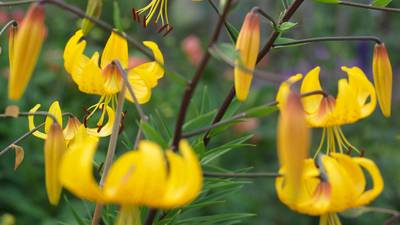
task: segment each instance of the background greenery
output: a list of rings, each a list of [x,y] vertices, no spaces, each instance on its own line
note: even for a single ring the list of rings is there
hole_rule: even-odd
[[[319,3],[308,0],[301,7],[291,21],[298,22],[297,26],[283,36],[299,39],[309,37],[343,35],[376,35],[385,42],[392,60],[394,72],[394,93],[393,116],[386,120],[377,109],[374,115],[353,125],[344,126],[344,131],[350,141],[366,152],[366,156],[375,160],[379,166],[385,179],[385,189],[382,195],[374,202],[372,206],[396,209],[400,209],[400,179],[398,167],[400,160],[398,149],[399,95],[399,39],[400,15]],[[186,0],[170,0],[170,20],[174,27],[173,33],[164,38],[152,29],[144,29],[132,21],[130,9],[145,5],[144,1],[115,0],[120,4],[123,29],[138,40],[156,40],[164,53],[167,65],[174,69],[174,73],[168,73],[154,90],[151,102],[143,106],[146,112],[151,116],[151,123],[167,143],[170,139],[184,87],[175,77],[181,76],[188,80],[193,76],[195,69],[189,62],[181,47],[182,42],[188,35],[195,35],[200,38],[203,48],[207,44],[217,17],[207,2],[197,3]],[[12,217],[16,218],[16,224],[79,224],[76,215],[87,225],[94,204],[78,200],[64,190],[65,198],[57,208],[48,204],[44,187],[43,141],[32,136],[21,143],[25,150],[25,159],[18,171],[13,171],[14,155],[12,151],[0,158],[0,223],[7,224]],[[318,219],[294,213],[280,203],[275,194],[273,178],[251,180],[245,179],[224,181],[217,179],[208,179],[206,191],[210,198],[198,200],[210,204],[198,204],[196,208],[185,210],[175,224],[266,224],[270,225],[297,224],[318,224]],[[63,111],[72,112],[82,118],[84,109],[97,102],[97,96],[89,96],[79,92],[69,76],[64,72],[62,57],[63,47],[68,39],[76,30],[79,24],[77,19],[53,6],[46,6],[48,34],[38,65],[24,98],[16,103],[7,100],[8,57],[6,35],[1,36],[1,44],[4,48],[0,60],[0,111],[8,104],[18,104],[22,110],[28,110],[39,102],[45,111],[53,100],[60,101]],[[273,49],[258,69],[284,77],[300,72],[304,73],[319,64],[322,68],[323,84],[335,95],[336,80],[344,74],[339,70],[341,65],[362,67],[371,78],[373,44],[360,42],[337,42],[333,43],[319,43],[290,48]],[[226,143],[242,138],[246,144],[237,143],[232,145],[233,149],[210,162],[205,169],[214,170],[218,167],[231,171],[247,170],[252,171],[274,171],[278,170],[275,143],[277,113],[268,117],[255,119],[224,131],[211,141],[208,149],[227,148]],[[222,102],[232,83],[232,70],[218,60],[211,61],[191,103],[188,119],[192,128],[201,127],[209,123],[215,110]],[[249,100],[242,104],[235,102],[231,108],[230,115],[273,100],[277,86],[257,77]],[[239,29],[245,13],[254,6],[258,5],[277,19],[283,8],[280,0],[241,0],[228,17],[229,21]],[[0,123],[0,148],[4,147],[28,130],[27,119],[2,119]],[[125,131],[120,140],[118,155],[130,149],[135,136],[137,115],[133,105],[127,105],[128,114]],[[343,224],[382,224],[388,216],[371,213],[355,219],[342,219]],[[92,49],[101,50],[108,34],[96,28],[91,33],[88,42]],[[1,8],[0,16],[3,25],[9,19],[17,17],[26,6]],[[106,0],[101,19],[113,23],[113,1]],[[263,44],[271,31],[268,21],[262,21]],[[98,156],[99,162],[104,156],[107,140],[103,140]],[[67,2],[84,9],[86,1],[68,0]],[[140,53],[131,47],[130,55],[141,57]],[[313,141],[318,142],[320,133],[315,129]],[[224,33],[220,41],[230,43],[228,36]],[[394,0],[389,6],[400,8],[400,3]],[[107,212],[113,213],[116,208],[110,207]],[[193,138],[192,142],[197,143],[199,139]],[[197,151],[201,152],[201,147],[196,147]],[[194,215],[197,221],[190,220]]]

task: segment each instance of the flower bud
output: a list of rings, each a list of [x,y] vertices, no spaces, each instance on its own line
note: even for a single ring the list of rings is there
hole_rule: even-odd
[[[373,60],[373,71],[374,83],[378,99],[379,104],[382,112],[385,117],[389,117],[391,114],[391,110],[392,88],[392,68],[388,54],[384,43],[375,45]]]
[[[238,37],[235,49],[239,51],[239,59],[236,59],[235,63],[234,78],[236,95],[239,101],[243,101],[247,98],[251,84],[253,76],[253,71],[255,67],[257,59],[260,43],[260,30],[259,17],[255,12],[251,11],[246,16]]]
[[[305,115],[301,101],[301,96],[295,92],[290,92],[285,103],[281,105],[281,113],[278,122],[278,138],[277,142],[278,154],[280,165],[284,169],[285,185],[288,185],[289,195],[290,201],[295,201],[297,197],[297,189],[300,185],[303,169],[304,161],[308,155],[310,144],[310,130],[305,119]]]
[[[10,55],[10,65],[9,88],[8,93],[9,99],[16,100],[20,99],[24,92],[30,79],[36,64],[41,48],[47,32],[44,22],[45,16],[45,12],[43,6],[39,4],[32,4],[22,22],[20,28],[15,36],[15,38]]]
[[[45,171],[46,189],[49,201],[53,205],[57,205],[59,201],[61,192],[62,190],[62,186],[59,180],[59,169],[62,157],[66,151],[66,146],[62,129],[58,123],[53,123],[50,127],[45,143],[44,151],[45,159]]]
[[[104,0],[88,0],[88,2],[86,10],[86,15],[92,16],[92,17],[96,18],[96,19],[100,17],[102,11],[103,1]],[[85,36],[90,32],[93,27],[93,23],[89,20],[86,18],[85,17],[82,21],[81,26],[84,36]]]

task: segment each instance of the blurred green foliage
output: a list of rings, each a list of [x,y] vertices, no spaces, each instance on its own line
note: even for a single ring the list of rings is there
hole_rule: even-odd
[[[306,1],[291,21],[299,23],[293,29],[284,33],[284,37],[298,39],[310,37],[342,35],[375,35],[384,40],[390,54],[395,72],[393,114],[391,118],[385,119],[377,109],[374,115],[356,124],[344,126],[344,132],[352,143],[365,151],[366,156],[375,160],[380,167],[385,180],[385,189],[382,195],[374,202],[373,206],[400,210],[400,179],[398,167],[400,160],[398,149],[399,139],[398,126],[399,118],[399,69],[400,51],[399,38],[400,14],[392,14],[327,4],[323,4]],[[173,32],[164,38],[152,29],[144,29],[131,19],[131,7],[139,8],[144,5],[144,1],[134,1],[118,0],[121,8],[121,23],[124,30],[138,40],[154,40],[159,43],[169,68],[173,68],[154,90],[151,102],[143,106],[149,116],[152,125],[167,145],[172,135],[177,112],[185,85],[175,78],[179,76],[190,80],[196,67],[191,65],[181,47],[182,41],[189,35],[197,35],[205,48],[217,17],[206,1],[199,3],[186,0],[170,0],[170,20],[174,26]],[[48,204],[44,187],[43,140],[31,137],[20,143],[25,150],[25,160],[17,171],[13,171],[14,155],[12,151],[0,158],[0,224],[7,225],[15,219],[17,225],[46,224],[79,224],[75,217],[81,218],[84,224],[88,224],[94,204],[81,201],[64,191],[65,198],[57,208]],[[24,98],[17,103],[7,101],[8,54],[4,47],[0,60],[0,111],[8,104],[18,104],[25,112],[39,102],[45,111],[53,100],[59,100],[63,111],[71,112],[82,118],[84,109],[97,102],[97,96],[89,96],[79,92],[76,86],[63,69],[62,52],[67,39],[78,28],[79,20],[53,6],[46,6],[48,34],[38,65]],[[242,179],[238,180],[218,181],[226,189],[206,190],[220,195],[212,205],[205,204],[183,216],[182,224],[194,224],[189,220],[194,216],[204,216],[205,221],[216,220],[213,215],[231,213],[232,221],[240,224],[269,225],[299,224],[318,224],[317,219],[295,213],[280,203],[275,194],[273,178],[260,178],[254,180]],[[323,85],[335,93],[337,79],[344,74],[339,70],[341,65],[359,65],[371,76],[371,67],[373,44],[356,42],[312,43],[298,47],[274,49],[258,68],[273,74],[287,76],[300,72],[304,73],[317,65],[322,66]],[[251,171],[274,171],[278,169],[275,143],[276,113],[271,116],[250,121],[220,133],[210,142],[209,150],[241,137],[246,137],[246,143],[212,161],[205,169],[225,168],[229,172],[243,169]],[[202,127],[209,123],[232,85],[232,70],[218,60],[213,60],[207,68],[190,107],[185,130]],[[250,100],[242,104],[235,102],[230,109],[229,115],[272,101],[278,86],[259,78],[255,80]],[[277,19],[283,9],[281,1],[252,0],[239,2],[229,17],[229,22],[239,29],[245,13],[255,5],[260,6]],[[0,119],[0,147],[4,147],[28,130],[27,120],[23,118],[13,119]],[[118,151],[119,155],[133,147],[138,117],[133,105],[129,103],[125,130],[121,136]],[[381,224],[389,216],[373,213],[368,213],[356,219],[342,219],[343,224]],[[102,48],[108,34],[95,27],[88,40],[91,51]],[[106,1],[101,19],[113,23],[113,0]],[[0,14],[11,18],[26,6],[1,8]],[[262,21],[263,44],[272,30],[268,21]],[[103,140],[97,159],[102,160],[108,140]],[[87,1],[69,0],[68,2],[84,9]],[[314,145],[318,142],[320,131],[314,130]],[[224,32],[221,42],[230,43],[229,36]],[[130,48],[131,56],[142,56],[135,49]],[[394,1],[388,6],[400,8],[400,2]],[[1,46],[6,46],[7,41],[4,34],[1,38]],[[201,115],[205,115],[200,122],[192,121]],[[198,143],[198,138],[192,138],[193,143]],[[108,207],[112,213],[116,207]],[[197,146],[196,150],[201,153],[201,147]]]

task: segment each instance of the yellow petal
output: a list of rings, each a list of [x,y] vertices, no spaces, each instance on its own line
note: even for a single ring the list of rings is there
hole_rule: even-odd
[[[128,81],[133,90],[134,93],[137,100],[139,104],[143,104],[148,102],[150,100],[151,96],[151,89],[141,77],[132,70],[130,70],[128,76]],[[132,102],[133,102],[133,98],[128,90],[125,95],[126,99]]]
[[[297,74],[292,76],[281,84],[277,93],[276,98],[277,103],[278,101],[279,106],[285,103],[288,96],[290,92],[291,86],[292,85],[302,79],[303,75],[301,74]]]
[[[305,76],[301,86],[301,94],[303,94],[315,91],[321,91],[322,89],[319,79],[320,69],[320,67],[316,67],[312,70]],[[312,114],[317,112],[320,106],[323,96],[321,95],[311,95],[313,96],[308,96],[303,98],[302,100],[304,107],[305,111],[309,114]]]
[[[359,107],[361,108],[361,118],[367,117],[375,110],[376,104],[376,95],[375,90],[372,84],[361,69],[357,67],[348,68],[346,67],[342,67],[343,71],[347,72],[349,81],[350,88],[355,92]]]
[[[49,201],[52,205],[57,205],[59,201],[61,192],[62,190],[62,186],[59,180],[59,173],[60,165],[62,158],[66,151],[66,146],[63,134],[60,125],[56,123],[52,123],[49,129],[47,138],[46,138],[44,150],[45,160],[45,166],[46,188]]]
[[[50,106],[48,113],[55,116],[56,119],[60,126],[62,126],[62,114],[60,106],[58,101],[54,101]],[[45,121],[45,131],[47,134],[50,128],[50,126],[56,121],[53,121],[53,118],[48,116]]]
[[[161,207],[166,208],[172,208],[181,207],[189,203],[198,196],[200,191],[201,191],[203,179],[202,178],[202,172],[200,164],[196,155],[193,150],[189,144],[186,140],[182,140],[179,145],[180,152],[183,156],[180,156],[170,150],[167,151],[167,157],[170,165],[169,170],[169,174],[164,197]]]
[[[238,60],[235,61],[234,78],[236,95],[239,101],[243,101],[246,100],[248,95],[251,84],[253,73],[245,71],[240,67],[243,67],[248,70],[253,71],[255,67],[257,59],[259,49],[260,45],[260,30],[259,17],[255,12],[251,11],[246,16],[237,40],[236,46],[236,50],[238,50],[240,56]]]
[[[119,61],[123,68],[127,68],[128,64],[128,47],[126,39],[121,37],[114,32],[112,32],[107,42],[102,54],[101,59],[101,68],[104,68],[103,69],[108,65],[114,60],[115,60]]]
[[[32,131],[36,126],[34,122],[34,116],[28,116],[29,128],[30,131]],[[42,139],[46,139],[47,138],[47,134],[44,133],[39,131],[36,131],[32,134],[35,136]],[[36,104],[29,112],[31,113],[35,113],[40,107],[41,106],[40,104]]]
[[[96,181],[93,176],[93,160],[98,141],[98,138],[88,134],[83,126],[81,126],[73,141],[70,145],[62,160],[60,168],[60,181],[63,186],[71,192],[80,198],[100,202],[104,200],[100,189]]]
[[[382,112],[385,117],[389,117],[391,114],[392,88],[393,84],[392,83],[393,75],[392,70],[392,66],[389,58],[388,53],[384,44],[377,44],[374,49],[373,66],[373,74],[375,87],[379,101],[378,101]]]
[[[113,165],[110,170],[104,185],[104,192],[108,201],[112,202],[116,202],[120,204],[135,205],[144,205],[152,207],[156,206],[162,199],[164,191],[167,174],[165,160],[161,148],[157,145],[148,141],[141,141],[139,144],[139,151],[131,151],[121,156]]]
[[[79,90],[85,93],[91,94],[102,95],[106,94],[105,89],[104,91],[105,78],[102,74],[102,72],[98,65],[98,62],[99,56],[98,52],[95,52],[90,60],[85,64],[80,73],[76,75],[76,80],[74,81],[78,84]]]
[[[78,30],[68,41],[64,49],[63,57],[64,59],[64,66],[66,70],[71,76],[76,83],[76,78],[83,72],[81,71],[83,67],[89,60],[83,53],[86,47],[87,42],[81,38],[83,38],[83,34],[82,30]]]
[[[107,116],[108,119],[106,124],[99,130],[98,128],[87,128],[87,133],[94,136],[100,137],[104,137],[109,136],[112,132],[112,130],[115,118],[115,113],[113,109],[109,106],[106,106],[106,110]]]
[[[375,163],[371,160],[365,158],[357,157],[352,159],[368,172],[371,176],[373,184],[372,188],[366,191],[354,202],[353,203],[353,207],[359,207],[368,204],[376,198],[383,191],[384,185],[381,173]]]
[[[164,65],[164,59],[162,54],[158,46],[155,42],[150,41],[146,41],[142,43],[153,51],[154,57],[156,61],[152,62],[147,62],[140,65],[131,69],[128,74],[136,74],[140,76],[145,82],[148,87],[150,88],[154,88],[157,84],[159,79],[163,77],[164,75],[164,70],[162,66]]]
[[[32,4],[23,20],[15,38],[14,46],[12,55],[13,61],[9,64],[12,65],[10,72],[8,90],[8,95],[11,100],[18,100],[22,96],[29,82],[37,62],[38,57],[47,32],[47,29],[44,23],[45,13],[43,5],[34,3]]]
[[[277,143],[279,160],[281,167],[286,167],[285,180],[289,197],[289,201],[297,201],[298,187],[300,184],[303,171],[303,162],[308,155],[310,144],[310,130],[306,122],[300,95],[299,95],[291,91],[285,103],[280,106],[281,113],[278,122],[278,138]]]

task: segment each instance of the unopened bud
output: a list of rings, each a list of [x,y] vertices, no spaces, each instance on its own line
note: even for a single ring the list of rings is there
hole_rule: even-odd
[[[57,205],[59,201],[61,192],[62,190],[62,186],[59,180],[59,169],[62,157],[66,151],[66,144],[64,138],[63,132],[61,126],[57,123],[53,123],[50,127],[45,143],[44,151],[45,159],[45,171],[46,189],[49,201],[53,205]]]
[[[280,108],[281,112],[278,122],[278,138],[277,142],[278,154],[280,165],[284,169],[285,185],[288,185],[290,201],[295,201],[297,197],[297,189],[300,184],[303,171],[303,164],[308,155],[310,144],[310,129],[307,124],[304,111],[301,100],[301,96],[295,92],[290,92],[286,101]]]
[[[236,45],[236,50],[238,50],[240,58],[235,61],[234,79],[236,95],[238,100],[242,101],[246,100],[250,89],[253,76],[253,71],[255,67],[257,59],[259,49],[260,45],[260,26],[259,17],[256,12],[250,11],[246,16],[238,37]]]
[[[88,2],[86,10],[86,15],[88,15],[92,17],[97,19],[100,17],[102,10],[103,5],[103,1],[101,0],[88,0]],[[85,36],[92,30],[93,26],[94,26],[92,22],[86,18],[85,17],[82,21],[81,28]]]
[[[8,93],[9,99],[18,100],[23,94],[28,84],[36,64],[44,40],[47,32],[47,29],[44,23],[45,13],[43,5],[37,4],[32,4],[22,22],[20,28],[15,36],[11,49],[12,53],[10,53],[10,65],[9,88]]]
[[[389,117],[391,114],[392,87],[392,68],[391,64],[386,48],[384,44],[377,44],[374,49],[373,64],[373,71],[374,83],[378,99],[379,104],[382,112],[385,117]]]

